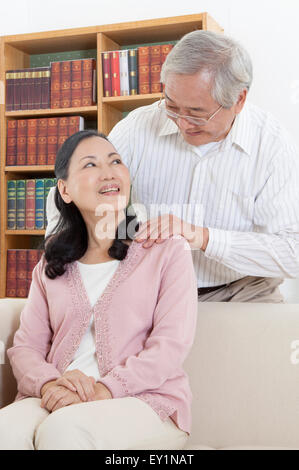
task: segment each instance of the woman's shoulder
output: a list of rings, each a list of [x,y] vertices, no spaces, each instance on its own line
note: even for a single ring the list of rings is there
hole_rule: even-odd
[[[159,259],[163,259],[166,261],[174,257],[190,257],[191,248],[187,241],[184,237],[179,235],[175,235],[167,239],[160,243],[155,243],[149,248],[144,248],[142,242],[132,241],[131,248],[135,253],[139,253],[141,257],[149,262],[153,261],[158,258]]]

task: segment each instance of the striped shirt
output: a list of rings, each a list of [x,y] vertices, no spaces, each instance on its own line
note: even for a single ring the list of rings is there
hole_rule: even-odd
[[[191,250],[199,287],[217,286],[240,279],[248,275],[266,277],[295,278],[299,276],[299,161],[297,152],[291,138],[273,117],[247,101],[242,111],[237,115],[230,131],[224,140],[198,147],[190,145],[184,140],[175,124],[156,103],[149,106],[137,108],[115,126],[109,135],[110,140],[130,170],[132,187],[131,200],[133,204],[142,203],[147,210],[146,219],[164,213],[173,213],[190,223],[209,228],[209,241],[205,251]],[[48,234],[57,220],[57,212],[53,200],[54,193],[52,189],[47,200]]]

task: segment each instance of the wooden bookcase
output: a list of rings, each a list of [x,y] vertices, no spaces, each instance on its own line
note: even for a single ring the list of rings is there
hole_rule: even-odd
[[[7,181],[11,179],[54,177],[54,166],[6,166],[6,126],[9,119],[72,115],[80,115],[89,120],[93,119],[97,121],[98,130],[108,134],[117,122],[123,118],[123,112],[130,111],[137,107],[147,105],[161,98],[161,93],[154,94],[103,98],[103,91],[101,53],[104,51],[121,49],[123,46],[179,40],[184,34],[197,29],[221,32],[224,31],[208,13],[197,14],[157,19],[54,31],[16,35],[4,36],[0,37],[0,90],[5,90],[5,71],[12,69],[25,68],[30,67],[30,55],[95,49],[97,57],[97,90],[98,100],[96,106],[78,108],[18,111],[5,112],[5,92],[0,101],[0,235],[0,298],[5,297],[6,289],[6,273],[7,249],[25,249],[34,247],[37,236],[44,236],[45,230],[7,230]]]

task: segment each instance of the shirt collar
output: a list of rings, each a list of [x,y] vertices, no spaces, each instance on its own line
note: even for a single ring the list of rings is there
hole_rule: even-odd
[[[252,147],[253,143],[252,138],[252,125],[250,117],[249,104],[246,101],[242,110],[236,117],[232,127],[225,141],[228,145],[233,143],[239,146],[243,151],[249,155],[251,154]],[[164,136],[179,133],[179,130],[176,124],[170,119],[166,115],[165,120],[159,133],[159,136]]]

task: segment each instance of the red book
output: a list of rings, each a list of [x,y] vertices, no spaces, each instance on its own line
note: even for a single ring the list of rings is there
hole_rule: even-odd
[[[68,130],[68,136],[70,136],[77,132],[81,130],[84,130],[84,118],[80,116],[71,116],[69,117]]]
[[[139,47],[138,50],[138,68],[139,90],[139,94],[148,94],[151,92],[150,89],[150,51],[149,46],[144,46],[146,47]]]
[[[61,81],[61,62],[52,62],[51,65],[51,108],[55,108],[56,109],[61,107],[60,99]]]
[[[165,61],[167,56],[174,46],[171,44],[163,44],[165,45],[161,45],[161,67]]]
[[[33,179],[28,179],[30,180],[26,180],[26,185],[25,208],[25,228],[31,230],[35,229],[35,180]]]
[[[17,157],[17,120],[8,120],[7,123],[7,139],[6,160],[6,165],[16,165]]]
[[[16,251],[17,277],[17,297],[21,297],[23,298],[27,296],[27,250],[19,249]]]
[[[27,120],[18,120],[17,123],[17,165],[26,165],[27,142]]]
[[[82,62],[82,106],[93,106],[96,102],[96,60],[91,58],[92,59],[83,59]]]
[[[34,268],[38,262],[39,260],[39,250],[33,249],[28,249],[27,252],[27,297],[29,293],[32,280],[32,273]]]
[[[48,121],[48,142],[47,165],[55,165],[56,155],[57,151],[58,135],[58,118],[49,118]]]
[[[151,68],[150,66],[151,74],[150,78],[151,82],[151,93],[158,93],[162,91],[162,86],[160,81],[161,67],[161,45],[156,45],[154,46],[150,46],[150,58]]]
[[[37,119],[37,165],[46,165],[47,163],[47,147],[48,119],[46,118],[39,118],[41,119]]]
[[[112,90],[112,96],[119,96],[121,95],[120,90],[120,79],[119,58],[119,51],[112,51],[111,53],[110,51],[111,59],[111,70]]]
[[[36,165],[37,163],[37,119],[28,119],[27,122],[27,165]]]
[[[111,61],[110,54],[109,52],[105,52],[103,53],[102,54],[102,61],[103,81],[104,93],[104,97],[111,97],[112,95],[112,90],[111,69]]]
[[[71,61],[65,61],[61,62],[61,108],[70,108],[71,106]]]
[[[16,250],[10,250],[12,249],[8,250],[7,251],[7,266],[6,287],[6,297],[16,297],[17,295],[17,278],[16,274],[17,270],[16,257]]]
[[[69,117],[62,117],[58,118],[58,137],[57,152],[59,149],[68,137]]]
[[[82,60],[75,60],[71,61],[71,107],[80,107],[82,104]]]

